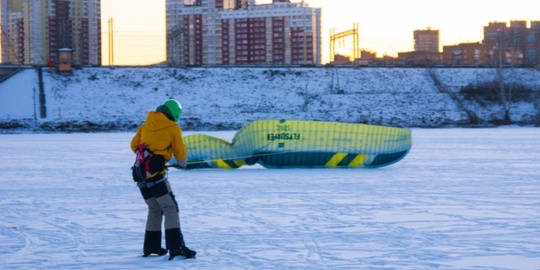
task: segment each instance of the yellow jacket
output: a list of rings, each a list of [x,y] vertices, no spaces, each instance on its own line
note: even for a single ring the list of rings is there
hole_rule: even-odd
[[[160,112],[150,111],[147,116],[145,123],[141,125],[132,139],[131,146],[132,151],[135,151],[140,144],[145,144],[155,155],[161,155],[165,158],[165,162],[167,162],[174,156],[179,163],[187,158],[186,148],[182,138],[182,131],[179,125],[175,122],[168,119],[166,115]]]

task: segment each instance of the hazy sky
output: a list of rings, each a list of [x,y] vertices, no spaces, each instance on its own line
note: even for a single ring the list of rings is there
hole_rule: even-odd
[[[322,45],[323,63],[328,61],[329,47],[329,33],[331,28],[335,28],[336,33],[352,29],[355,22],[359,24],[360,48],[377,52],[378,56],[386,55],[397,56],[397,52],[413,51],[413,31],[428,28],[439,30],[441,45],[452,45],[464,42],[477,42],[483,40],[483,27],[494,21],[509,23],[511,20],[540,21],[540,0],[515,0],[511,1],[493,0],[454,0],[450,1],[416,0],[374,0],[370,1],[352,0],[304,0],[312,7],[322,7]],[[119,65],[129,64],[140,65],[165,61],[165,0],[102,0],[103,64],[107,66],[109,57],[108,46],[108,20],[112,17],[114,21],[114,64]],[[338,44],[337,51],[346,54],[351,51],[352,42],[346,41]],[[272,0],[259,0],[258,3],[268,3]]]

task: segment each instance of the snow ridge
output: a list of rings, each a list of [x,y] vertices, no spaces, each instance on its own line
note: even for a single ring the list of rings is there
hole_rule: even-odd
[[[58,74],[54,69],[43,68],[43,91],[46,103],[40,105],[37,100],[39,85],[36,69],[23,70],[0,85],[0,129],[28,126],[41,130],[133,130],[144,120],[147,111],[155,109],[165,98],[176,98],[182,103],[184,110],[181,123],[188,130],[234,130],[254,120],[275,119],[334,121],[408,127],[494,126],[504,118],[503,106],[496,104],[483,105],[473,100],[466,100],[459,92],[463,87],[494,81],[496,77],[496,69],[478,68],[289,68],[284,67],[268,68],[239,67],[231,68],[168,68],[89,67],[74,70],[71,75]],[[511,102],[511,124],[524,125],[538,125],[540,121],[540,105],[537,100],[540,96],[540,71],[533,69],[514,69],[505,71],[505,84],[518,83],[532,89],[532,99],[527,102]],[[44,106],[46,117],[39,113]]]

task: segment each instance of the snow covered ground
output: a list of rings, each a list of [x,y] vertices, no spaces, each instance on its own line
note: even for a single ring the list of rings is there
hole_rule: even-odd
[[[245,167],[235,170],[170,170],[169,177],[180,207],[182,227],[188,246],[198,251],[197,259],[168,261],[166,257],[142,258],[142,243],[146,213],[145,205],[129,175],[133,156],[129,149],[130,133],[22,134],[0,134],[1,163],[0,170],[0,269],[247,269],[540,269],[540,255],[540,128],[497,128],[493,129],[413,129],[413,148],[407,157],[396,164],[378,169],[265,169],[259,166]],[[235,132],[205,132],[213,136],[231,139]]]
[[[500,104],[480,104],[470,100],[460,103],[436,85],[434,76],[448,92],[457,93],[464,87],[493,81],[497,74],[495,69],[449,68],[432,69],[420,68],[190,68],[101,68],[75,69],[72,75],[59,75],[52,69],[43,68],[43,96],[39,90],[38,72],[32,68],[22,71],[0,84],[0,126],[4,122],[32,120],[30,126],[42,131],[102,130],[107,131],[111,128],[124,131],[131,131],[144,120],[147,111],[154,109],[168,97],[177,98],[184,107],[183,118],[185,130],[235,130],[255,120],[274,119],[332,121],[407,127],[460,127],[471,125],[487,127],[504,118],[504,110]],[[534,126],[540,123],[540,71],[533,69],[516,69],[505,71],[506,84],[525,84],[534,94],[527,102],[521,101],[512,102],[510,115],[514,124]],[[479,120],[473,121],[466,110],[474,112]]]

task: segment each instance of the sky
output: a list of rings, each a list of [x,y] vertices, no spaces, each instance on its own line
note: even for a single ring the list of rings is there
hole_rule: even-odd
[[[342,0],[305,0],[310,6],[322,8],[322,49],[323,63],[329,60],[329,32],[332,27],[337,33],[352,29],[355,22],[359,24],[360,49],[377,52],[379,57],[384,55],[395,56],[400,52],[413,51],[413,31],[427,29],[439,30],[441,47],[466,42],[480,42],[483,38],[483,27],[494,21],[508,23],[512,20],[540,20],[539,5],[537,0],[494,1],[490,0],[461,0],[445,1],[413,0],[406,1],[394,0],[360,1]],[[142,65],[165,61],[165,0],[102,0],[102,41],[103,64],[107,66],[109,57],[108,46],[108,20],[113,17],[114,25],[114,64],[119,65],[125,64]],[[346,41],[338,44],[337,53],[347,53],[351,51],[352,42]],[[259,3],[268,3],[272,0],[259,0]]]

